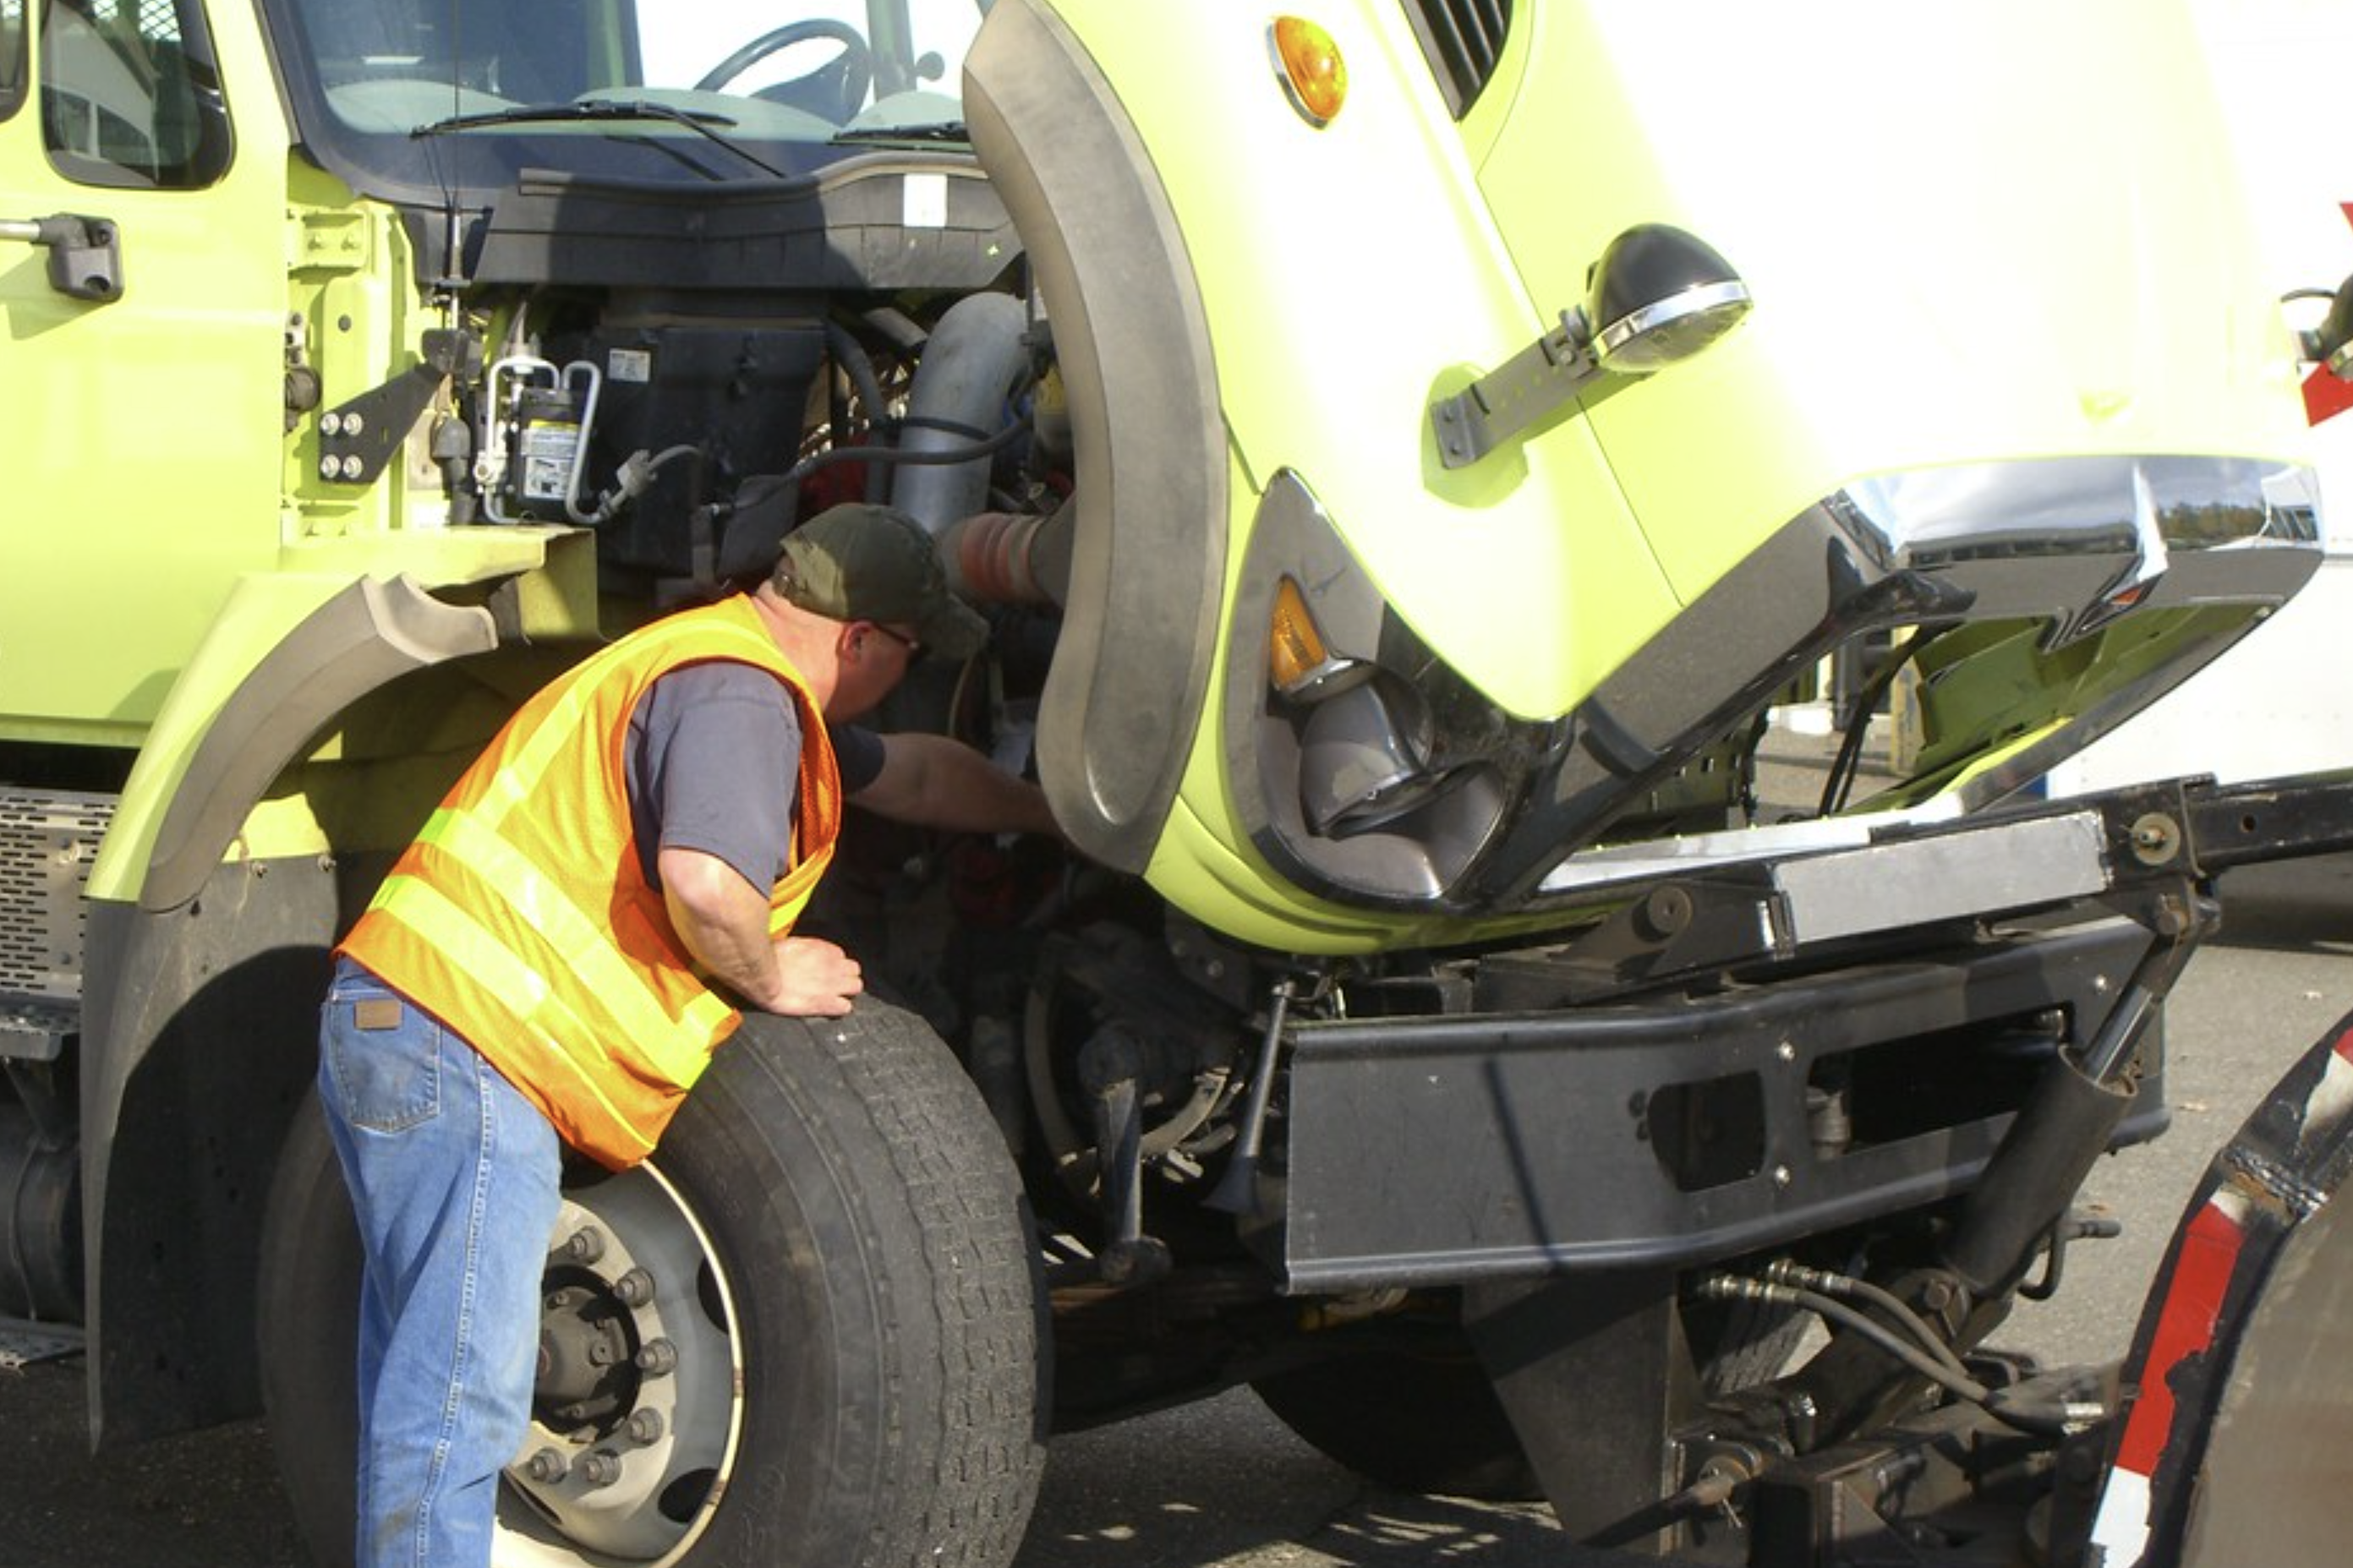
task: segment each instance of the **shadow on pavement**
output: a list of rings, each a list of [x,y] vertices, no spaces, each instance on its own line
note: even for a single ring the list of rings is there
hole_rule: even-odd
[[[2233,869],[2217,879],[2223,908],[2222,926],[2213,941],[2225,945],[2286,951],[2353,953],[2353,855],[2329,855]]]

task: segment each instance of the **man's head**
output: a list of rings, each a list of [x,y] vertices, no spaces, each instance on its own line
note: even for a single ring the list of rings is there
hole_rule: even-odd
[[[769,584],[779,598],[801,610],[842,625],[838,636],[847,673],[867,675],[841,695],[850,702],[879,700],[919,653],[933,652],[955,660],[968,658],[986,643],[988,626],[976,611],[954,596],[933,541],[914,519],[892,508],[871,503],[844,503],[812,517],[786,538]],[[878,644],[897,645],[886,655]]]
[[[910,636],[926,651],[958,660],[978,651],[987,638],[987,624],[978,614],[954,595],[930,535],[908,514],[876,503],[844,503],[819,513],[786,538],[773,577],[776,591],[787,602],[839,622],[864,621]]]

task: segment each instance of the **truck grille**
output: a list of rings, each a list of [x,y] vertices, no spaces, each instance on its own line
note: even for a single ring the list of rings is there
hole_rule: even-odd
[[[80,995],[84,929],[82,894],[91,865],[115,808],[115,796],[56,791],[0,791],[0,998],[75,1003]]]
[[[1406,10],[1452,115],[1458,121],[1467,113],[1495,72],[1511,21],[1512,0],[1404,0]]]

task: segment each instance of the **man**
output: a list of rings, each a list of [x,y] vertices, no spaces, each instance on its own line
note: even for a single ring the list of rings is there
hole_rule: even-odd
[[[322,1021],[320,1090],[352,1194],[366,1256],[360,1335],[359,1563],[419,1568],[489,1563],[499,1475],[526,1434],[536,1363],[542,1265],[558,1208],[562,1143],[621,1170],[646,1157],[712,1051],[741,1019],[732,1003],[789,1016],[840,1016],[863,988],[858,963],[835,945],[791,929],[830,859],[845,795],[898,819],[955,829],[1053,831],[1042,794],[960,744],[934,735],[878,736],[849,723],[892,690],[921,650],[966,657],[985,640],[986,624],[950,593],[928,537],[904,514],[864,505],[832,508],[787,537],[773,577],[752,594],[666,617],[598,652],[527,702],[451,791],[343,944]]]

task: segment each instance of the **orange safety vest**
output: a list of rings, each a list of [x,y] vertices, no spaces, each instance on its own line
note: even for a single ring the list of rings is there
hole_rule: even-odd
[[[723,658],[773,673],[794,696],[803,733],[792,868],[771,892],[771,933],[789,931],[832,858],[843,798],[833,751],[817,702],[782,655],[747,596],[668,616],[600,651],[528,700],[458,783],[393,870],[341,949],[463,1037],[546,1114],[565,1141],[616,1171],[643,1160],[740,1014],[705,984],[640,865],[624,777],[625,734],[636,704],[660,675],[689,663]]]

